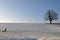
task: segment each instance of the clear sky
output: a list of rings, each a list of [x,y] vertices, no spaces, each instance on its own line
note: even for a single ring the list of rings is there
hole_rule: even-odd
[[[47,11],[47,10],[51,9],[57,12],[59,16],[58,22],[60,22],[60,0],[0,0],[0,22],[44,22],[44,15]]]

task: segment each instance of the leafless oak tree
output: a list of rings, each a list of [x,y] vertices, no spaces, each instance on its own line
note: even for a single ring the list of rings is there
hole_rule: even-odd
[[[57,20],[58,19],[58,15],[55,11],[51,10],[48,10],[44,18],[45,18],[46,21],[49,20],[51,25],[52,21],[53,20]]]

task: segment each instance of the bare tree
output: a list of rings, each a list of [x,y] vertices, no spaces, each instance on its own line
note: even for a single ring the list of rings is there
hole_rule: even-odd
[[[50,25],[51,24],[53,20],[57,20],[58,19],[58,15],[55,11],[51,10],[48,10],[44,18],[45,18],[46,22],[48,19],[50,21]]]

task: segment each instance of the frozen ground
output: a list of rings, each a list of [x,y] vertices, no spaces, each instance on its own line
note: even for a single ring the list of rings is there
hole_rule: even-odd
[[[53,25],[55,24],[52,25],[48,24],[34,23],[0,23],[0,40],[60,40],[60,25]],[[5,29],[3,28],[7,28],[9,30],[7,32],[3,32],[1,31]]]

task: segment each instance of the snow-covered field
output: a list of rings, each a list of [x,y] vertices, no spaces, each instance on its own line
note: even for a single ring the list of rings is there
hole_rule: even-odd
[[[48,24],[34,23],[0,23],[0,40],[60,40],[60,25],[56,25],[52,24],[53,25]],[[7,28],[7,32],[2,32],[3,29],[4,31],[4,28]]]

